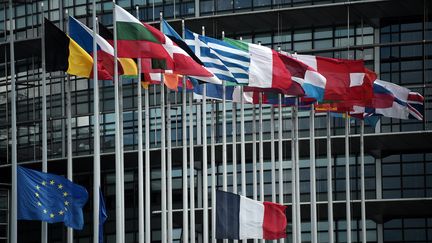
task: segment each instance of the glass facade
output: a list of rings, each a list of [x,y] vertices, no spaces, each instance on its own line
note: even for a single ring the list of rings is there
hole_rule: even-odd
[[[425,121],[382,118],[376,127],[366,126],[366,135],[380,132],[397,134],[403,141],[405,133],[426,132],[430,131],[432,66],[432,22],[421,13],[410,17],[382,17],[377,25],[367,19],[352,22],[348,30],[344,23],[333,23],[329,20],[306,27],[288,23],[270,27],[265,31],[257,31],[245,26],[241,31],[227,36],[267,46],[285,51],[339,58],[364,59],[367,67],[376,71],[381,79],[402,85],[420,93],[425,97]],[[432,195],[432,153],[425,151],[406,153],[402,151],[383,157],[367,155],[365,159],[365,186],[367,200],[430,199]],[[249,18],[254,19],[254,11],[303,11],[295,9],[302,6],[325,5],[330,6],[346,2],[335,0],[223,0],[203,1],[181,0],[121,0],[116,3],[132,12],[135,5],[140,5],[140,20],[145,21],[156,21],[161,10],[167,19],[188,18],[192,21],[221,15],[241,12],[250,14]],[[36,56],[17,61],[18,161],[38,166],[41,159],[41,77],[40,58]],[[125,185],[126,242],[138,242],[138,176],[136,168],[137,132],[137,79],[124,78],[122,82],[123,96],[123,124],[125,153],[134,154],[126,166]],[[100,81],[101,138],[102,184],[109,217],[105,226],[106,242],[115,242],[115,173],[111,165],[114,161],[110,157],[114,151],[114,87],[112,81]],[[91,162],[93,150],[93,84],[91,80],[71,77],[72,91],[72,145],[74,161],[79,165]],[[62,72],[48,74],[48,158],[59,174],[66,174],[66,134],[65,91],[66,77]],[[367,221],[367,242],[432,242],[432,218],[399,218],[384,222]],[[9,64],[5,62],[0,65],[0,183],[9,183],[11,142]],[[63,9],[91,27],[91,0],[50,0],[44,1],[46,17],[61,27],[65,24]],[[17,41],[40,37],[40,8],[38,3],[17,4],[14,9]],[[159,158],[152,158],[151,184],[152,240],[158,242],[161,238],[160,224],[161,178]],[[158,86],[150,86],[150,146],[154,154],[159,153],[161,124],[160,91]],[[345,202],[345,158],[343,152],[332,156],[333,198],[335,205],[343,206]],[[171,141],[174,150],[180,150],[182,143],[182,124],[181,93],[170,92]],[[319,155],[316,164],[317,201],[319,205],[318,216],[327,210],[327,158]],[[173,157],[173,200],[174,218],[180,218],[182,206],[182,174],[181,161]],[[195,157],[194,179],[196,196],[197,218],[202,216],[202,183],[206,176],[210,180],[211,167],[206,172],[201,169],[201,158]],[[360,159],[357,151],[350,154],[351,197],[354,205],[360,198]],[[0,242],[7,242],[9,187],[0,185]],[[300,161],[300,181],[301,202],[307,204],[310,200],[310,174],[309,157],[303,154]],[[283,174],[284,202],[291,203],[291,153],[284,151]],[[198,100],[194,105],[192,117],[187,114],[187,120],[193,118],[194,142],[199,150],[202,138],[202,117],[200,104]],[[19,221],[21,242],[31,242],[40,235],[40,223]],[[90,242],[92,238],[91,198],[85,208],[85,229],[74,233],[76,242]],[[266,150],[264,157],[264,175],[265,199],[270,201],[272,197],[272,167],[270,151]],[[96,6],[103,25],[112,26],[112,1],[99,1]],[[8,40],[8,16],[7,5],[0,5],[0,44]],[[74,175],[74,181],[86,187],[91,195],[92,181],[91,168],[84,168]],[[281,129],[275,122],[275,130],[282,129],[284,139],[291,138],[291,107],[283,107],[283,125]],[[66,238],[65,229],[61,224],[49,225],[49,242],[64,242]],[[248,143],[252,142],[253,112],[252,105],[245,105],[245,136]],[[342,217],[335,220],[335,242],[346,242],[346,221]],[[299,133],[301,139],[309,138],[309,112],[300,112]],[[216,101],[216,141],[219,147],[222,140],[222,104]],[[248,157],[246,170],[247,186],[247,196],[253,197],[253,182],[254,174],[252,159]],[[263,133],[267,145],[270,138],[271,110],[266,106],[263,113]],[[316,136],[321,137],[326,135],[326,114],[316,114]],[[227,102],[227,132],[228,148],[232,148],[232,104]],[[334,138],[344,134],[344,120],[332,117],[332,134]],[[320,219],[318,226],[319,242],[328,242],[328,221]],[[352,223],[353,242],[360,242],[361,224],[359,218],[353,218]],[[309,222],[302,221],[302,242],[310,242],[311,226]],[[182,232],[182,220],[174,220],[174,242],[181,242]],[[233,185],[232,154],[228,153],[228,187],[231,192]],[[217,187],[222,188],[222,161],[216,156]],[[202,220],[197,220],[197,238],[189,241],[196,242],[202,238]],[[240,153],[237,157],[237,185],[240,192]],[[359,134],[359,122],[353,121],[351,125],[351,134]],[[239,105],[237,107],[237,142],[240,141]],[[210,112],[212,105],[208,102],[206,123],[210,124]],[[289,221],[287,242],[291,242],[291,225]],[[321,149],[326,143],[317,143],[317,150]],[[207,135],[209,144],[211,134],[209,125]],[[425,9],[430,9],[429,3],[423,3]]]

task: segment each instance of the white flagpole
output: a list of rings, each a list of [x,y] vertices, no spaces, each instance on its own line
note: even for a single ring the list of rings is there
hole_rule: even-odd
[[[12,152],[11,158],[12,172],[12,183],[11,218],[11,243],[17,243],[17,135],[16,112],[16,81],[15,76],[14,35],[14,19],[13,4],[12,0],[9,0],[9,16],[10,44],[10,58],[11,80],[11,120]],[[43,52],[42,57],[44,58],[45,54]],[[44,36],[44,32],[42,30],[42,36]],[[42,42],[44,40],[42,37]]]
[[[115,168],[116,184],[115,188],[116,194],[116,243],[124,243],[124,232],[122,229],[122,184],[121,179],[122,181],[121,150],[120,123],[120,114],[119,97],[120,99],[119,88],[120,84],[119,83],[117,53],[117,35],[116,16],[116,12],[114,8],[113,14],[113,28],[114,42],[114,79],[115,119]],[[114,7],[115,7],[115,0],[113,0]]]
[[[256,109],[255,104],[253,104],[252,109],[253,116],[252,127],[252,153],[253,181],[253,199],[256,200],[258,199],[258,191],[257,164],[257,160],[256,135],[257,130],[256,123]],[[257,241],[259,240],[255,239],[253,241],[254,243],[259,242]]]
[[[223,191],[227,191],[227,146],[226,131],[227,133],[226,124],[227,121],[226,116],[226,85],[224,81],[223,83],[222,96],[222,168],[223,178],[222,176]],[[224,39],[224,33],[222,30],[222,39]]]
[[[233,193],[237,194],[237,132],[236,128],[237,124],[237,104],[234,102],[232,102],[232,150],[232,170],[233,176],[232,174],[233,182]]]
[[[299,100],[297,97],[295,107],[296,110],[295,115],[295,138],[295,147],[296,153],[295,151],[296,159],[295,157],[296,169],[296,174],[295,178],[296,182],[296,199],[297,217],[296,215],[297,223],[297,234],[298,242],[301,243],[302,239],[301,234],[301,203],[300,205],[301,200],[300,195],[301,195],[300,190],[300,171],[299,140],[299,125],[298,121],[299,107]]]
[[[291,142],[291,179],[292,211],[292,237],[293,237],[292,241],[293,243],[297,243],[297,206],[296,208],[297,203],[296,199],[297,195],[296,190],[296,159],[295,136],[296,124],[295,120],[296,112],[295,106],[291,107]]]
[[[332,164],[331,143],[331,119],[330,112],[327,112],[327,158],[328,162],[327,167],[327,186],[328,208],[328,225],[329,243],[334,243],[334,231],[333,210],[333,199],[332,168]]]
[[[346,230],[347,234],[347,243],[351,243],[351,214],[350,193],[350,168],[349,162],[350,164],[349,157],[349,130],[350,128],[348,112],[346,112],[345,123],[345,176],[346,201],[346,220],[347,226]]]
[[[278,123],[279,121],[278,127],[279,125],[278,132],[278,157],[279,167],[278,171],[279,191],[279,204],[283,205],[284,203],[284,199],[283,182],[284,184],[283,177],[283,128],[282,99],[282,94],[278,94],[278,106],[279,104],[278,111]],[[285,239],[281,239],[280,242],[283,243],[285,242]]]
[[[97,47],[96,36],[98,32],[97,28],[96,5],[96,0],[93,0],[93,65],[93,91],[94,99],[93,103],[94,111],[94,150],[93,165],[94,169],[93,182],[93,243],[99,243],[99,202],[100,194],[99,196],[100,184],[100,139],[99,116],[99,87],[98,80],[97,51]]]
[[[361,217],[362,237],[362,243],[366,243],[367,242],[366,233],[366,215],[365,194],[365,181],[364,150],[364,121],[363,118],[360,122],[360,159],[361,189]]]
[[[144,173],[143,142],[143,133],[142,100],[141,75],[141,60],[139,57],[137,60],[138,75],[137,86],[137,102],[138,110],[137,108],[138,117],[137,115],[138,123],[138,243],[144,243]],[[139,7],[137,4],[136,9],[136,14],[138,20],[139,18]],[[146,113],[148,112],[146,109]]]
[[[167,141],[167,221],[168,233],[167,238],[168,242],[172,242],[173,238],[173,221],[172,200],[172,156],[171,151],[172,153],[172,148],[171,123],[171,106],[170,93],[171,93],[170,89],[166,89],[166,103],[167,131],[166,135]],[[162,27],[162,22],[161,25]]]
[[[67,137],[67,178],[71,181],[73,181],[73,163],[72,158],[73,154],[72,147],[72,127],[71,119],[72,121],[71,112],[71,85],[70,76],[68,73],[67,77],[67,81],[65,86],[66,98],[66,115]],[[67,229],[67,242],[69,243],[73,243],[73,230],[70,226]],[[68,20],[68,11],[66,8],[65,13],[65,15],[67,23],[65,26],[66,26],[66,33],[69,33]]]
[[[145,100],[145,158],[145,231],[144,229],[145,235],[145,243],[151,243],[151,203],[150,205],[151,199],[151,175],[150,171],[151,169],[150,164],[151,166],[150,157],[150,118],[149,97],[149,87],[144,90]],[[140,70],[137,75],[141,76]],[[138,70],[142,68],[138,65]],[[142,61],[139,59],[138,64]]]
[[[194,109],[193,98],[193,93],[191,93],[189,97],[189,143],[190,171],[190,211],[190,242],[195,242],[196,239],[195,234],[195,172],[194,149],[194,114],[193,107]]]
[[[260,201],[263,202],[264,200],[264,168],[263,141],[263,117],[262,119],[263,112],[262,108],[263,96],[262,92],[259,92],[259,163],[260,171],[259,169],[260,187]]]
[[[240,85],[240,126],[241,152],[241,187],[242,195],[246,197],[247,196],[246,181],[246,164],[245,137],[245,127],[244,100],[243,93],[244,87]]]
[[[207,89],[206,83],[203,84],[202,107],[203,120],[202,125],[203,129],[202,133],[203,139],[202,143],[203,145],[203,163],[202,167],[203,179],[203,233],[203,243],[207,243],[209,238],[208,231],[208,180],[207,157],[207,109],[206,111],[207,105],[207,99],[206,95]],[[205,28],[206,27],[202,26],[202,35],[205,36]]]
[[[187,110],[186,106],[187,102],[187,94],[186,89],[187,91],[186,77],[183,77],[182,84],[182,143],[182,149],[183,155],[182,170],[183,202],[183,242],[188,242],[189,240],[188,205],[188,163],[187,158],[188,160],[187,147],[187,113],[186,115]],[[183,18],[182,21],[182,38],[185,39],[185,23]]]
[[[311,212],[311,243],[318,243],[317,220],[317,214],[316,191],[316,176],[315,145],[315,113],[314,106],[312,103],[310,113],[310,190]]]
[[[44,15],[44,6],[42,1],[41,3],[41,9],[42,19],[41,23],[42,33],[41,41],[42,49],[42,118],[41,116],[42,122],[42,172],[47,172],[47,109],[46,88],[46,62],[45,57],[46,59],[45,52],[45,30],[44,26],[45,22]],[[42,237],[42,243],[48,243],[48,226],[46,222],[42,222],[42,234],[41,239]]]
[[[161,223],[161,235],[162,243],[167,243],[167,188],[166,181],[167,183],[166,166],[166,125],[165,114],[166,110],[165,101],[165,86],[163,81],[163,77],[161,74],[161,91],[160,89],[161,95],[161,218],[162,216]],[[162,22],[163,14],[164,13],[160,12],[160,23]],[[162,31],[162,24],[159,29]]]
[[[270,131],[271,139],[271,175],[272,181],[271,179],[272,195],[272,202],[276,202],[276,167],[275,163],[276,158],[275,151],[275,123],[274,125],[275,119],[275,112],[274,105],[272,105],[270,110],[271,114],[270,127],[271,133]]]
[[[212,216],[211,214],[212,220],[212,231],[211,235],[212,235],[211,241],[212,243],[216,243],[216,237],[215,239],[216,229],[216,169],[217,171],[215,160],[215,137],[216,133],[215,124],[215,102],[216,101],[212,100],[211,111],[211,169],[212,167],[211,174],[211,194]]]

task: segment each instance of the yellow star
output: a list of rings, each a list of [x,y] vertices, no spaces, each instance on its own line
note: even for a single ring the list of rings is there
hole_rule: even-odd
[[[42,181],[42,185],[46,186],[44,185],[46,185],[46,181]]]
[[[39,206],[42,206],[41,202],[37,202],[38,207]]]
[[[50,216],[50,218],[54,218],[55,215],[51,213]]]
[[[62,189],[63,187],[62,183],[61,185],[60,183],[58,186],[58,189]]]
[[[40,190],[40,188],[37,184],[36,186],[36,189],[39,190]]]
[[[65,206],[69,206],[69,202],[67,201],[64,202]]]
[[[43,211],[44,214],[47,214],[47,210],[45,208]]]
[[[63,215],[64,213],[65,212],[61,210],[60,212],[59,210],[59,215]]]
[[[39,198],[39,192],[38,194],[36,191],[35,196]]]
[[[52,185],[56,184],[55,183],[54,180],[51,180],[50,183]]]
[[[65,197],[67,197],[69,194],[66,192],[64,192],[63,195]]]

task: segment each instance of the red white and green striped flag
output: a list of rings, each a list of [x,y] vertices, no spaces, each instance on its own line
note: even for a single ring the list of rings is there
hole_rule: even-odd
[[[119,6],[115,5],[115,12],[116,20],[115,18],[117,37],[117,43],[118,57],[139,58],[155,58],[162,59],[170,57],[160,41],[141,22],[128,12]]]
[[[250,54],[249,79],[248,86],[245,86],[245,91],[275,92],[291,95],[304,95],[302,88],[294,87],[290,72],[285,66],[284,62],[279,58],[279,53],[267,47],[259,45],[244,42],[232,39],[226,38],[223,40]]]

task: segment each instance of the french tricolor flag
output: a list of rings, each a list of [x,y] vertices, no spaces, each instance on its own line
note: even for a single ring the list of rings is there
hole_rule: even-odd
[[[287,221],[285,212],[286,206],[270,202],[260,202],[246,197],[231,193],[222,191],[217,191],[216,198],[216,239],[231,239],[235,240],[250,239],[257,239],[274,240],[286,237],[286,231]]]

